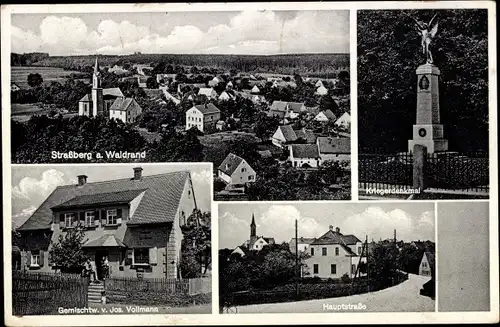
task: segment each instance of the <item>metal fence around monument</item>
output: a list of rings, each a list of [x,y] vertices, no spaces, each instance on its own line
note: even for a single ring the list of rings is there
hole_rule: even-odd
[[[408,188],[412,188],[413,172],[413,157],[411,153],[383,154],[384,153],[369,154],[361,153],[358,155],[359,185],[361,189],[373,188],[378,189],[387,189],[396,186],[400,189]]]
[[[469,192],[489,192],[489,160],[487,152],[476,152],[462,153],[460,154],[451,152],[449,153],[436,153],[427,155],[427,160],[424,171],[425,173],[425,183],[428,188],[447,190],[457,190]]]

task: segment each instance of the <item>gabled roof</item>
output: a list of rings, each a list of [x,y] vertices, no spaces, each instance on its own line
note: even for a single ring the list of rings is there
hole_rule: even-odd
[[[291,150],[294,158],[319,158],[319,153],[318,148],[316,144],[295,144],[291,145]]]
[[[31,216],[18,230],[29,230],[50,229],[53,215],[51,208],[68,201],[76,197],[84,195],[93,195],[101,193],[107,193],[120,192],[132,190],[146,190],[136,210],[128,223],[129,224],[139,224],[164,223],[173,222],[175,217],[181,196],[183,192],[185,183],[190,179],[190,175],[188,171],[180,171],[163,174],[148,176],[144,176],[139,180],[128,178],[123,179],[90,183],[87,183],[82,186],[74,185],[66,185],[57,187],[37,209]]]
[[[287,108],[288,102],[274,100],[270,108],[271,111],[287,111]]]
[[[273,244],[275,243],[275,239],[272,237],[262,237],[262,239],[263,239],[269,244]]]
[[[356,236],[352,235],[343,235],[342,233],[331,230],[329,230],[329,231],[320,237],[315,240],[311,245],[323,245],[336,244],[353,245],[357,243],[357,242],[361,242]]]
[[[199,95],[204,95],[208,97],[212,96],[212,95],[214,91],[214,89],[212,88],[207,88],[203,87],[199,89],[198,94]]]
[[[219,166],[218,169],[230,176],[233,174],[236,169],[244,159],[232,153],[229,153],[224,160]]]
[[[109,88],[103,89],[103,96],[107,96],[122,97],[124,96],[120,88],[116,87],[117,88]],[[92,100],[92,95],[90,94],[86,94],[78,101],[83,102],[91,102]]]
[[[294,102],[288,102],[289,108],[289,110],[296,112],[300,112],[305,106],[304,107],[304,103]]]
[[[430,252],[426,251],[428,252],[424,252],[424,254],[427,258],[427,260],[431,269],[431,271],[435,271],[435,257],[434,253]]]
[[[345,112],[345,113],[341,115],[339,119],[337,119],[336,123],[338,123],[342,121],[346,121],[350,122],[351,121],[349,113]]]
[[[210,103],[203,105],[195,105],[194,107],[200,111],[203,115],[214,113],[220,113],[220,111],[214,104]]]
[[[336,118],[333,112],[329,109],[322,111],[325,116],[330,120],[335,120]]]
[[[319,148],[319,152],[322,154],[350,154],[351,145],[350,144],[350,138],[325,137],[318,137],[317,141]]]
[[[138,103],[136,102],[134,98],[129,98],[119,97],[114,101],[112,105],[109,109],[111,110],[115,110],[126,111],[131,105],[140,107]]]
[[[298,238],[299,242],[297,243],[302,244],[311,244],[317,239],[315,238],[300,237]],[[292,238],[290,242],[290,243],[295,242],[296,239],[294,238]]]
[[[82,195],[77,196],[65,202],[55,206],[51,207],[52,210],[57,209],[66,209],[78,207],[85,207],[97,205],[129,203],[131,201],[144,191],[146,190],[130,190],[114,192],[92,194]]]
[[[304,129],[300,129],[298,130],[294,130],[295,133],[297,137],[305,140],[309,143],[311,144],[316,142],[317,137],[312,131]]]
[[[297,136],[291,125],[282,125],[278,126],[278,128],[282,133],[284,137],[286,142],[292,142],[297,140]]]

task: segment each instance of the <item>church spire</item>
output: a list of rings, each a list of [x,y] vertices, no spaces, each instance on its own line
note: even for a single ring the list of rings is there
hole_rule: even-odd
[[[96,56],[94,70],[94,74],[100,73],[99,72],[99,66],[98,61]]]
[[[251,239],[256,237],[256,227],[254,215],[252,212],[252,221],[250,225],[251,229],[250,233],[250,237]]]

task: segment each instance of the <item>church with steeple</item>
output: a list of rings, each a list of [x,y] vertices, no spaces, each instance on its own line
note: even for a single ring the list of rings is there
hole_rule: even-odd
[[[257,226],[256,226],[254,214],[252,212],[252,220],[250,226],[250,238],[246,241],[240,246],[239,246],[233,250],[232,254],[237,253],[244,257],[248,251],[258,251],[262,250],[265,246],[275,244],[275,240],[271,237],[257,236]]]
[[[101,73],[97,58],[96,58],[92,80],[92,89],[90,94],[87,94],[79,100],[78,109],[79,109],[78,114],[81,116],[95,117],[99,115],[120,120],[126,123],[133,123],[142,111],[142,109],[133,98],[126,98],[118,87],[114,88],[102,88]]]

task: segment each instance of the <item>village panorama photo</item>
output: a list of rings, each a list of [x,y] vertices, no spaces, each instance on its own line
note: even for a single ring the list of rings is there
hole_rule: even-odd
[[[218,203],[219,225],[219,312],[225,314],[248,313],[327,313],[350,312],[434,312],[436,305],[436,274],[435,211],[433,202],[407,203],[350,203],[340,202],[318,203],[274,203],[267,202],[246,204]]]
[[[34,315],[85,314],[192,313],[211,313],[212,293],[211,228],[211,168],[209,164],[115,164],[73,165],[17,165],[12,168],[12,314],[18,316]]]
[[[11,14],[11,154],[13,163],[210,162],[214,165],[214,196],[216,200],[347,200],[351,198],[350,37],[349,10],[245,10],[243,11],[163,12]]]

